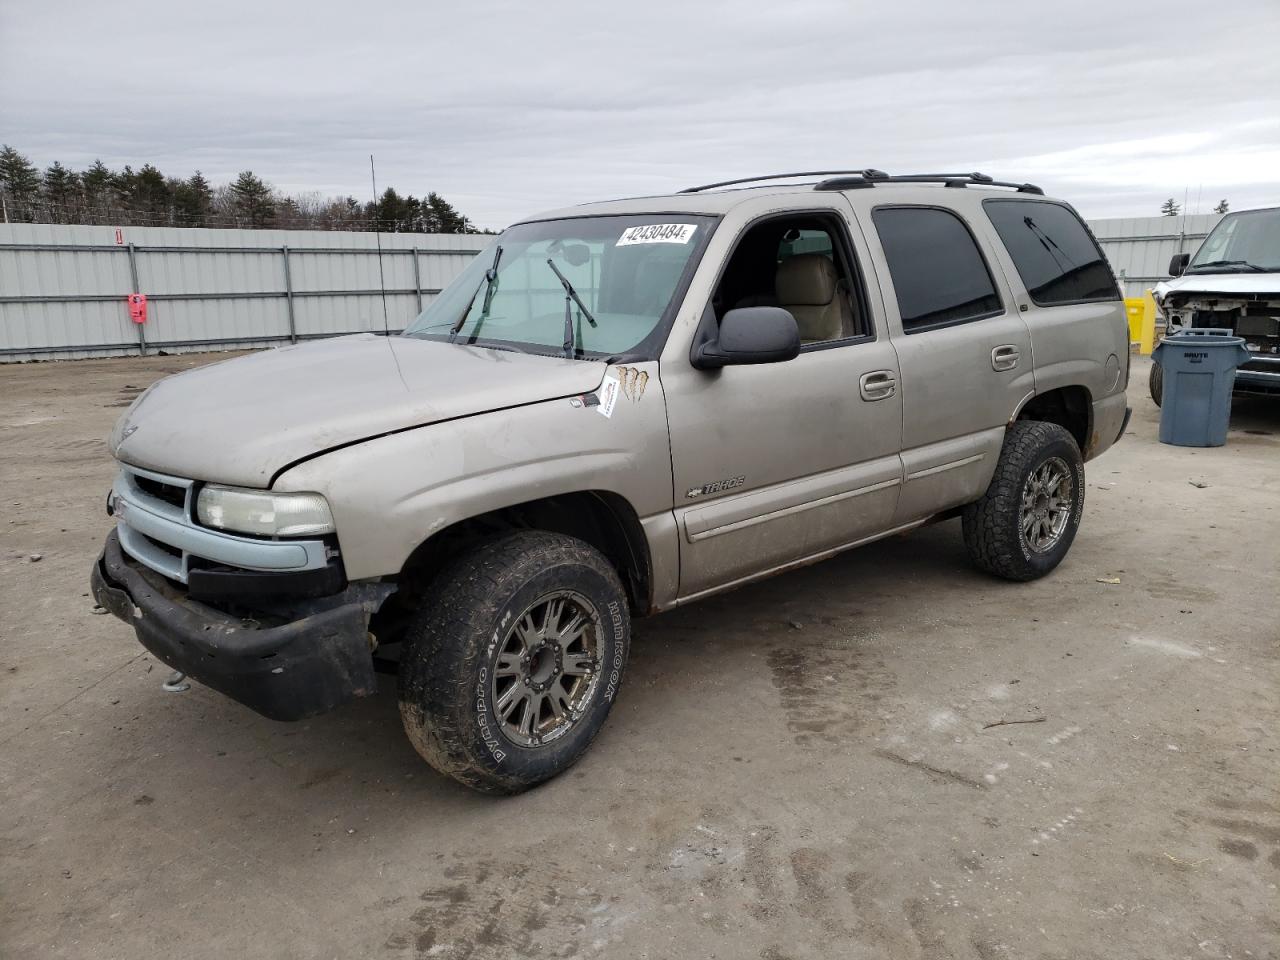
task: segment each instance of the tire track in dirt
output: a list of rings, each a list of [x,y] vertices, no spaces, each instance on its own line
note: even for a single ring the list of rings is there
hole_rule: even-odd
[[[788,728],[797,744],[803,746],[818,743],[839,743],[866,726],[872,709],[895,684],[882,659],[859,649],[850,641],[831,641],[789,645],[770,650],[767,659],[773,684],[778,692]]]

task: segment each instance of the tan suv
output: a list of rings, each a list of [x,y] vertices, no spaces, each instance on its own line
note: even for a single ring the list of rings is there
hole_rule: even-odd
[[[130,624],[159,659],[272,718],[298,720],[375,691],[375,671],[396,672],[403,724],[417,749],[437,769],[483,791],[517,792],[561,772],[579,757],[604,722],[625,671],[632,617],[671,608],[935,520],[959,517],[973,562],[998,576],[1025,581],[1051,572],[1073,543],[1084,501],[1083,463],[1117,441],[1126,424],[1127,328],[1121,297],[1105,257],[1073,209],[1029,184],[998,183],[980,174],[894,176],[869,169],[757,178],[556,211],[511,226],[400,335],[347,337],[273,350],[188,372],[156,383],[123,415],[109,443],[120,469],[108,505],[119,521],[92,573],[94,598]]]

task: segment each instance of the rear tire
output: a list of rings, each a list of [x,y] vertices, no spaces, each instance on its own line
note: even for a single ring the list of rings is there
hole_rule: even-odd
[[[1060,425],[1039,421],[1017,421],[1008,429],[993,479],[983,497],[965,508],[962,515],[964,541],[972,561],[983,570],[1008,580],[1027,581],[1047,575],[1058,565],[1069,550],[1081,518],[1084,498],[1084,463],[1074,437]]]
[[[1162,366],[1153,360],[1149,376],[1149,389],[1151,397],[1156,406],[1160,407],[1162,403],[1163,387],[1163,373]]]
[[[481,792],[516,794],[559,774],[579,759],[605,721],[620,683],[629,649],[630,625],[626,595],[615,570],[597,550],[575,538],[539,531],[522,531],[482,545],[463,555],[432,582],[428,599],[409,625],[398,681],[400,712],[407,735],[421,756],[437,770]]]

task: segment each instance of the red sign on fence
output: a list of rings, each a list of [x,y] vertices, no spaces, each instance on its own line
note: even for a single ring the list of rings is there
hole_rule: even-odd
[[[142,324],[146,322],[147,316],[147,298],[145,294],[134,293],[127,296],[127,300],[130,317],[132,321],[138,324]]]

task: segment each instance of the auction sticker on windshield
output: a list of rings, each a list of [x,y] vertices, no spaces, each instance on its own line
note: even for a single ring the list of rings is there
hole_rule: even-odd
[[[686,224],[672,223],[670,224],[655,224],[632,227],[624,231],[615,245],[618,246],[647,243],[672,243],[685,244],[690,240],[696,229],[697,224]]]

